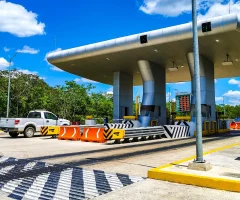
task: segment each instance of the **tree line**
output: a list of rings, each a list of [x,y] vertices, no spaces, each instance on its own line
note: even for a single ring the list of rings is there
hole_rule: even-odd
[[[26,117],[30,110],[41,109],[45,109],[52,112],[60,117],[73,121],[79,121],[83,122],[86,116],[90,115],[96,118],[102,118],[102,123],[104,117],[109,117],[111,121],[113,114],[113,96],[99,92],[100,93],[93,92],[94,86],[91,84],[84,85],[82,84],[78,84],[74,81],[66,81],[64,85],[58,85],[54,87],[49,86],[47,83],[38,76],[34,74],[25,74],[16,70],[11,71],[12,76],[11,83],[10,108],[9,117]],[[7,96],[8,80],[8,71],[0,71],[0,117],[5,117],[6,115]]]
[[[66,81],[64,85],[58,85],[54,87],[49,86],[47,83],[38,76],[34,74],[25,74],[16,70],[12,70],[10,105],[10,110],[9,117],[26,117],[30,110],[41,109],[45,109],[52,112],[60,117],[73,121],[77,121],[84,122],[85,117],[89,115],[93,116],[95,118],[99,118],[98,122],[102,123],[104,117],[109,117],[109,120],[112,121],[113,115],[113,96],[105,93],[97,92],[99,93],[93,92],[94,86],[91,84],[84,85],[82,84],[78,84],[74,81]],[[5,117],[6,115],[8,80],[8,71],[0,71],[0,117]],[[216,105],[216,111],[223,112],[225,107],[225,114],[227,118],[233,119],[240,116],[240,105],[233,106],[227,105],[224,106]],[[135,103],[134,101],[133,106],[134,114],[135,112]],[[170,105],[168,101],[167,105],[168,111],[170,106]],[[172,111],[174,110],[172,105]]]

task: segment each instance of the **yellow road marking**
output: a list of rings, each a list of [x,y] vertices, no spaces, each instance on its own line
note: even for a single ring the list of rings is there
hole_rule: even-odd
[[[239,143],[236,143],[228,145],[218,148],[217,148],[204,152],[203,155],[206,155],[220,151],[240,145],[240,141]],[[161,169],[172,166],[173,165],[179,164],[187,161],[192,160],[196,158],[196,156],[190,156],[190,157],[176,161],[175,161],[171,163],[167,164],[157,167],[159,169]]]
[[[148,178],[156,179],[178,183],[186,184],[204,187],[212,188],[216,189],[229,191],[240,192],[240,181],[236,180],[232,180],[228,179],[211,177],[193,174],[189,174],[177,172],[171,172],[163,170],[161,169],[165,168],[191,160],[195,159],[196,157],[197,156],[192,156],[187,158],[180,160],[151,169],[148,172]],[[237,146],[240,146],[240,142],[236,143],[217,148],[205,152],[202,154],[206,155],[227,149]]]

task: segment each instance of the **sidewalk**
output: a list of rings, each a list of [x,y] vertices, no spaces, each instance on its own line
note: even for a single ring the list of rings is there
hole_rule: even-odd
[[[212,167],[211,171],[205,171],[189,170],[188,167],[189,162],[193,162],[194,156],[162,166],[149,170],[148,175],[149,178],[161,180],[198,186],[211,188],[223,190],[230,191],[240,192],[240,175],[239,171],[240,167],[240,142],[231,145],[225,146],[221,148],[214,149],[204,153],[204,158],[206,161],[211,163]]]

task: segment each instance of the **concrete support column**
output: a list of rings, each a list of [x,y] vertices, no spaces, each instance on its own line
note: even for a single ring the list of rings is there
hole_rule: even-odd
[[[166,123],[166,75],[165,68],[163,68],[148,61],[144,60],[139,60],[138,63],[143,82],[143,95],[140,120],[143,126],[148,126],[151,120],[157,120],[159,125],[165,125]]]
[[[200,56],[200,76],[201,94],[202,114],[202,121],[212,121],[216,120],[215,105],[215,90],[214,69],[214,64],[209,61],[201,55]],[[192,83],[192,91],[191,112],[192,118],[194,122],[196,121],[195,112],[195,101],[196,103],[195,94],[196,94],[195,89],[194,80],[193,82],[194,76],[194,57],[193,52],[191,52],[187,54],[188,63],[190,71]]]
[[[126,74],[122,72],[114,72],[113,91],[113,95],[114,113],[113,115],[115,123],[120,121],[117,119],[123,119],[123,116],[129,115],[133,115],[133,77],[130,75]]]

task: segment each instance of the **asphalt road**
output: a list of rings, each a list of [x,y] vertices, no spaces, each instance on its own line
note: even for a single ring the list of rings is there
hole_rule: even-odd
[[[113,144],[103,144],[74,141],[65,141],[38,136],[33,138],[25,138],[21,137],[14,139],[4,134],[0,134],[0,154],[8,157],[25,158],[29,158],[40,161],[44,161],[49,163],[58,164],[64,163],[76,167],[82,167],[88,169],[92,169],[103,170],[107,172],[120,173],[137,176],[147,177],[147,171],[152,168],[194,155],[195,153],[195,138],[188,138],[172,140],[168,139],[164,139],[133,143],[112,145]],[[240,194],[203,188],[147,179],[141,183],[137,183],[114,192],[96,198],[103,199],[178,199],[182,198],[187,199],[240,199]],[[208,137],[204,138],[204,151],[238,142],[240,139],[240,133],[233,133],[223,134],[213,137]]]

